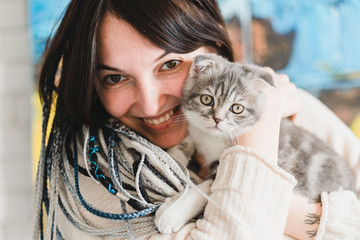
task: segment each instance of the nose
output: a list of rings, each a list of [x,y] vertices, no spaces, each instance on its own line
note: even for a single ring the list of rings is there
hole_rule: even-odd
[[[212,117],[215,123],[218,124],[222,121],[223,121],[224,117],[222,113],[218,109],[214,109],[214,111],[212,115]]]
[[[214,117],[214,120],[216,124],[217,124],[222,121],[221,119]]]
[[[154,116],[158,114],[162,105],[165,103],[166,98],[162,90],[161,83],[160,81],[153,77],[148,77],[138,81],[138,106],[144,114],[150,116]]]

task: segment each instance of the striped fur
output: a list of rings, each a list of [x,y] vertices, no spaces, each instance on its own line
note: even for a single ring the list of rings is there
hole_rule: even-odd
[[[225,149],[232,146],[234,138],[249,130],[258,120],[262,113],[264,106],[265,97],[262,92],[263,87],[267,84],[273,85],[272,76],[261,68],[253,65],[228,62],[223,58],[214,54],[207,54],[196,56],[183,89],[183,100],[182,109],[189,123],[187,146],[190,146],[189,138],[197,152],[205,158],[206,163],[209,167],[217,161]],[[322,191],[332,191],[341,188],[354,190],[355,181],[353,175],[343,159],[321,140],[305,130],[294,125],[290,120],[284,119],[281,124],[278,165],[294,176],[297,181],[296,192],[316,200]],[[168,199],[165,205],[161,206],[159,210],[162,214],[156,214],[159,230],[169,231],[179,229],[183,224],[202,210],[206,203],[202,195],[195,191],[188,191],[184,196],[180,194],[181,198],[177,196]],[[206,192],[210,192],[210,187],[212,180],[207,180],[199,187]],[[235,113],[231,110],[235,103],[245,108],[241,113]],[[168,152],[177,152],[174,158],[180,161],[187,158],[179,157],[179,152],[175,147]],[[173,216],[177,216],[177,221],[173,221]],[[162,218],[159,224],[158,218]],[[204,185],[209,187],[204,189]]]

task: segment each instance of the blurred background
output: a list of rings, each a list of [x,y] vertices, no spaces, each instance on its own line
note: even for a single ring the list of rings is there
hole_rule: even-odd
[[[278,72],[287,74],[298,87],[309,91],[320,99],[360,136],[360,33],[358,25],[360,21],[360,1],[355,0],[223,0],[218,0],[227,23],[230,35],[234,44],[238,60],[245,62],[250,62],[264,66],[270,66]]]
[[[360,22],[360,0],[218,0],[228,28],[236,53],[237,60],[274,68],[278,72],[286,73],[296,85],[309,91],[321,100],[330,108],[360,137],[360,32],[357,27]],[[40,146],[41,107],[36,91],[36,83],[38,70],[41,65],[41,58],[46,41],[56,27],[69,0],[0,0],[0,240],[31,239],[31,225],[32,187]]]

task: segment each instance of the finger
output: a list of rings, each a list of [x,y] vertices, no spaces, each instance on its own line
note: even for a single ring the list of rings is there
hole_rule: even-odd
[[[292,120],[294,120],[296,115],[300,109],[301,101],[299,94],[295,87],[292,87],[291,91],[290,89],[286,90],[286,93],[282,96],[284,105],[283,106],[284,108],[283,117],[292,117]]]
[[[290,83],[290,79],[289,79],[288,75],[284,74],[275,74],[274,77],[274,82],[276,86],[279,86],[281,84],[286,84]]]

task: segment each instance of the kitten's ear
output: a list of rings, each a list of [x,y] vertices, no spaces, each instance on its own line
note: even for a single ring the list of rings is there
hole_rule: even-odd
[[[274,80],[273,81],[273,76],[268,72],[263,69],[263,68],[256,65],[250,64],[245,64],[244,63],[243,68],[245,72],[249,72],[252,71],[253,73],[253,78],[259,78],[263,80],[270,85],[275,87]]]
[[[192,70],[196,75],[203,74],[211,74],[213,69],[217,68],[216,67],[216,62],[211,58],[213,57],[212,54],[205,54],[203,55],[197,55],[194,59],[193,63]]]
[[[249,86],[252,86],[253,89],[257,91],[261,91],[260,92],[266,87],[268,87],[268,83],[262,78],[258,77],[260,78],[255,78],[250,81],[249,82]]]
[[[276,87],[275,86],[273,78],[273,76],[269,73],[263,70],[263,71],[260,72],[258,77],[262,79],[266,82],[272,86]]]

